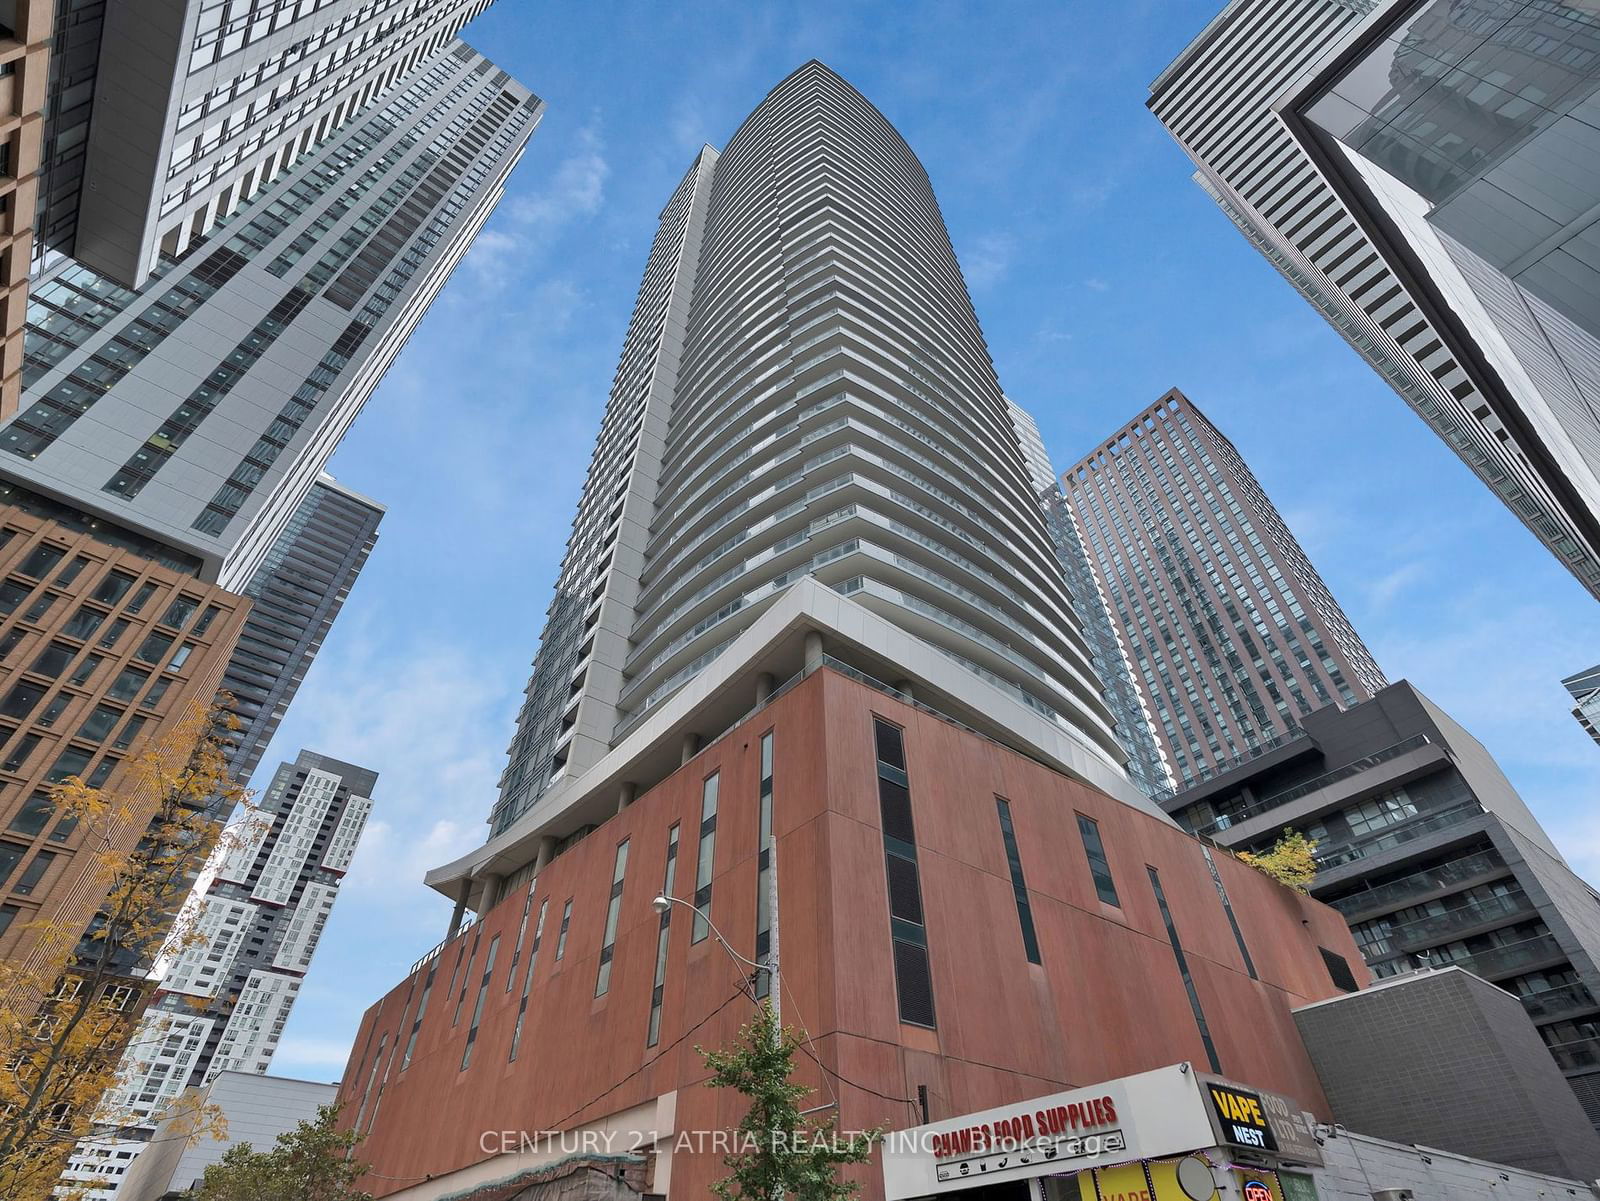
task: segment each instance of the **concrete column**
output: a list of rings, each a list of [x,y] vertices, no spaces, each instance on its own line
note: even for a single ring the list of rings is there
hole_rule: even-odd
[[[616,810],[619,814],[632,804],[636,798],[637,786],[634,781],[625,781],[620,785]]]
[[[683,734],[680,764],[685,764],[700,750],[700,736],[693,732]]]
[[[538,847],[534,870],[536,875],[542,872],[548,865],[554,856],[557,841],[554,836],[546,835],[541,838]]]
[[[823,643],[820,631],[810,630],[805,635],[804,663],[806,672],[811,672],[822,666],[823,654]]]
[[[446,941],[455,937],[459,932],[464,919],[467,902],[467,885],[463,883],[455,905],[447,935]]]
[[[485,876],[483,897],[480,906],[480,912],[485,914],[496,905],[503,895],[504,876],[496,873]]]
[[[775,682],[772,674],[764,672],[758,675],[756,683],[756,701],[758,705],[767,701],[773,690]]]

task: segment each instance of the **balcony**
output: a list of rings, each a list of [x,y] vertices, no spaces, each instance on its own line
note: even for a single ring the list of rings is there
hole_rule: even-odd
[[[1262,798],[1231,813],[1222,815],[1208,825],[1194,831],[1198,836],[1213,836],[1222,831],[1346,779],[1351,778],[1408,752],[1429,744],[1427,735],[1416,735],[1358,760],[1271,795]],[[1287,735],[1275,743],[1289,740]]]
[[[1485,851],[1466,856],[1327,903],[1348,918],[1357,914],[1399,908],[1428,894],[1487,877],[1505,873],[1509,870],[1495,853]]]
[[[1495,947],[1461,958],[1441,963],[1436,962],[1436,966],[1460,966],[1484,978],[1503,977],[1542,964],[1566,959],[1565,953],[1553,937],[1547,934],[1503,946]]]
[[[1550,1046],[1549,1050],[1559,1066],[1565,1071],[1576,1071],[1596,1068],[1600,1068],[1600,1039],[1584,1039]]]
[[[1537,913],[1526,897],[1520,891],[1514,895],[1499,897],[1486,901],[1469,903],[1429,917],[1406,923],[1395,928],[1390,937],[1399,945],[1408,947],[1441,942],[1472,928],[1489,923],[1502,923],[1513,918]]]
[[[1459,824],[1483,813],[1483,809],[1476,800],[1469,800],[1432,813],[1426,813],[1361,839],[1340,845],[1316,855],[1317,867],[1323,871],[1378,854],[1442,829]]]
[[[1580,983],[1526,994],[1521,999],[1530,1018],[1536,1022],[1555,1020],[1596,1008],[1596,1002],[1589,989]]]

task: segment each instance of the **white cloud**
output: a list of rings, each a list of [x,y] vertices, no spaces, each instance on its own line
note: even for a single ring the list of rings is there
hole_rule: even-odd
[[[592,124],[579,130],[573,140],[575,149],[554,169],[547,186],[532,196],[516,201],[511,207],[511,214],[518,224],[533,232],[547,231],[579,219],[592,216],[600,210],[605,197],[605,186],[610,170],[598,128]]]
[[[962,257],[963,273],[970,289],[975,292],[986,290],[1001,281],[1009,271],[1015,250],[1015,240],[1010,234],[990,233],[977,238]]]
[[[1089,290],[1102,293],[1108,291],[1110,286],[1106,280],[1096,277],[1093,277],[1083,280],[1083,286]]]

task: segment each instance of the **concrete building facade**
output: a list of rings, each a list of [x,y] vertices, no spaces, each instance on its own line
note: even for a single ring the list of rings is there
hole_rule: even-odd
[[[1296,1009],[1295,1022],[1318,1071],[1334,1122],[1351,1130],[1397,1142],[1442,1149],[1569,1180],[1593,1181],[1600,1177],[1600,1139],[1548,1054],[1517,997],[1457,966],[1396,976],[1362,991]]]
[[[219,1073],[197,1093],[196,1104],[214,1108],[227,1127],[224,1138],[204,1137],[194,1142],[185,1136],[181,1117],[159,1126],[151,1143],[133,1159],[128,1150],[145,1144],[93,1143],[76,1159],[68,1180],[84,1185],[110,1184],[99,1190],[106,1198],[90,1194],[81,1201],[103,1201],[114,1196],[120,1201],[160,1201],[183,1193],[200,1181],[208,1167],[219,1162],[231,1148],[242,1144],[263,1152],[271,1150],[277,1139],[303,1121],[314,1121],[319,1107],[334,1102],[338,1085],[261,1075],[252,1072],[226,1071]]]
[[[1173,389],[1066,473],[1062,486],[1166,757],[1180,788],[1222,770],[1234,760],[1290,735],[1307,714],[1324,705],[1354,705],[1385,685],[1383,673],[1235,447],[1185,395]]]
[[[9,416],[19,406],[30,256],[35,234],[35,211],[40,179],[41,139],[52,28],[53,0],[12,0],[0,10],[0,417]]]
[[[1025,711],[1080,747],[1077,758],[1120,788],[1124,758],[1032,487],[1013,426],[926,173],[892,124],[824,65],[811,62],[781,82],[719,153],[706,147],[663,210],[490,825],[497,836],[528,815],[552,791],[589,770],[718,659],[801,579],[813,579],[895,627],[907,641],[969,675],[981,712]]]
[[[1152,84],[1149,106],[1200,167],[1196,178],[1246,236],[1589,589],[1600,596],[1600,228],[1600,174],[1594,166],[1600,146],[1600,20],[1589,3],[1518,0],[1233,0]]]
[[[314,145],[246,202],[218,232],[178,261],[165,258],[152,282],[133,292],[77,263],[58,269],[34,289],[24,381],[28,402],[0,431],[0,474],[73,504],[114,514],[118,521],[200,558],[206,575],[237,591],[244,587],[307,495],[330,455],[497,202],[543,104],[459,40],[427,58],[356,115],[349,128]]]
[[[419,3],[415,0],[337,0],[309,5],[301,0],[259,0],[240,7],[224,0],[111,0],[104,9],[95,91],[113,102],[95,105],[88,125],[73,257],[125,286],[139,287],[165,255],[176,257],[328,135],[340,131],[372,102],[437,53],[492,0]]]
[[[1600,895],[1572,872],[1527,806],[1479,742],[1403,680],[1347,711],[1330,706],[1308,716],[1293,737],[1162,802],[1181,825],[1230,849],[1259,850],[1271,845],[1287,827],[1316,839],[1318,873],[1311,892],[1347,917],[1372,974],[1381,980],[1403,975],[1420,965],[1460,965],[1519,998],[1593,1123],[1600,1120]]]

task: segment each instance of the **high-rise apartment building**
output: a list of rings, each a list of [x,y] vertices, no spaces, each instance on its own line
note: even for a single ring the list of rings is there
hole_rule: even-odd
[[[376,541],[385,508],[322,474],[242,591],[252,604],[221,685],[232,698],[231,709],[242,725],[234,734],[229,773],[242,783],[249,781]]]
[[[584,773],[699,676],[806,577],[895,628],[907,651],[898,680],[933,662],[963,674],[963,690],[1026,713],[1072,747],[1076,771],[1120,783],[1122,754],[1031,486],[1008,411],[924,172],[893,132],[865,133],[848,171],[815,141],[803,92],[827,87],[820,71],[759,110],[721,153],[705,149],[663,212],[491,822],[498,835],[525,816],[551,788]],[[883,186],[870,201],[856,189]]]
[[[244,587],[307,494],[337,444],[492,209],[542,110],[542,104],[476,52],[458,41],[432,55],[254,195],[209,239],[133,292],[78,264],[65,266],[34,289],[25,380],[28,404],[0,430],[0,474],[81,507],[97,510],[201,560],[204,572],[235,591]]]
[[[778,84],[720,152],[702,151],[661,217],[487,843],[428,877],[460,907],[448,937],[366,1014],[342,1079],[342,1123],[361,1132],[371,1191],[425,1201],[488,1189],[514,1194],[589,1168],[560,1149],[602,1129],[631,1155],[605,1169],[609,1196],[701,1197],[725,1170],[719,1148],[677,1138],[737,1121],[736,1101],[705,1084],[692,1044],[725,1045],[765,992],[809,1032],[842,1129],[921,1122],[920,1091],[936,1118],[1184,1059],[1245,1075],[1323,1108],[1288,1009],[1365,979],[1339,916],[1186,835],[1125,776],[1111,712],[925,171],[887,119],[827,67],[812,61]],[[499,1155],[482,1137],[506,1115],[570,1137]],[[860,1170],[867,1198],[883,1196],[873,1170]],[[781,985],[759,968],[782,950]]]
[[[1172,771],[1182,787],[1293,732],[1307,714],[1325,705],[1353,705],[1386,685],[1381,671],[1237,450],[1187,397],[1173,389],[1065,474],[1063,487]]]
[[[1564,679],[1562,683],[1572,697],[1574,704],[1572,711],[1574,717],[1595,742],[1600,743],[1600,664],[1592,668]]]
[[[185,1089],[209,1084],[221,1072],[266,1073],[372,808],[377,773],[303,750],[292,763],[280,764],[245,835],[219,851],[203,876],[206,891],[191,899],[196,939],[166,963],[155,994],[123,1057],[118,1083],[106,1094],[100,1117],[118,1136],[83,1141],[68,1172],[68,1179],[89,1171],[106,1197],[115,1196],[121,1176],[146,1143],[165,1110]]]
[[[103,845],[101,836],[58,814],[49,789],[71,775],[110,789],[133,784],[127,761],[148,749],[193,707],[208,705],[216,693],[242,624],[247,602],[195,577],[195,563],[175,559],[166,549],[14,486],[0,484],[0,957],[25,960],[38,937],[28,928],[41,921],[67,928],[89,924],[106,892],[93,856]],[[145,830],[144,821],[130,821],[112,833],[109,849],[131,851]]]
[[[1152,722],[1086,551],[1082,535],[1065,497],[1033,416],[1014,402],[1010,402],[1010,410],[1035,492],[1041,506],[1085,638],[1091,649],[1091,660],[1105,689],[1104,697],[1114,719],[1117,736],[1129,757],[1125,766],[1131,781],[1149,796],[1169,788],[1173,782],[1154,732]]]
[[[99,99],[88,122],[73,258],[114,280],[137,288],[165,256],[177,256],[332,131],[340,128],[439,50],[492,0],[332,0],[313,4],[300,0],[158,0],[105,4],[94,91]]]
[[[1275,746],[1161,802],[1184,827],[1235,850],[1268,849],[1288,826],[1315,839],[1317,870],[1311,893],[1344,914],[1373,976],[1388,979],[1425,966],[1460,965],[1518,997],[1594,1125],[1600,1123],[1600,894],[1574,874],[1531,811],[1480,743],[1410,684],[1400,681],[1350,709],[1320,708]]]
[[[19,401],[29,265],[40,172],[41,132],[50,46],[53,0],[11,0],[0,9],[0,418],[15,412]]]
[[[1600,194],[1600,14],[1581,0],[1232,0],[1151,86],[1150,107],[1200,167],[1196,179],[1248,237],[1585,585],[1600,596],[1600,226],[1594,220]]]

